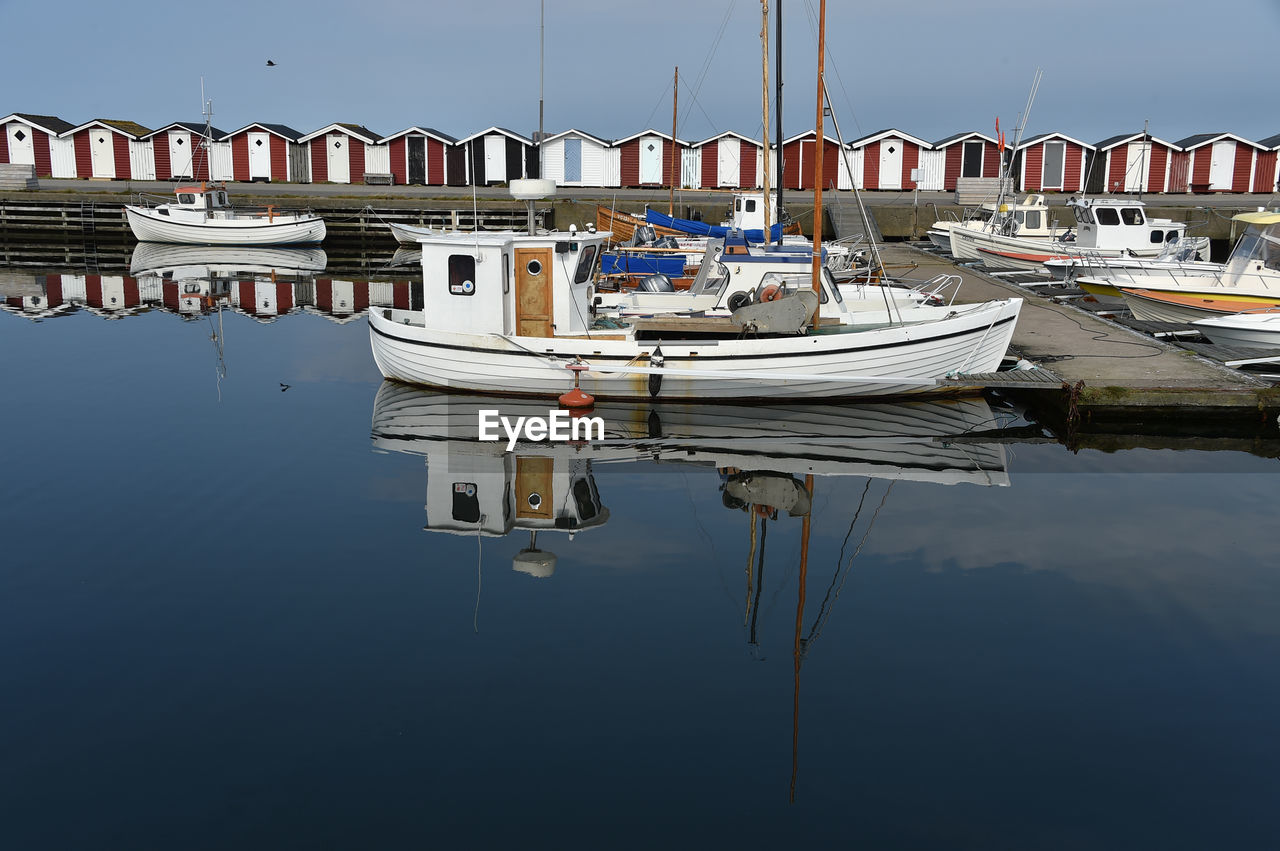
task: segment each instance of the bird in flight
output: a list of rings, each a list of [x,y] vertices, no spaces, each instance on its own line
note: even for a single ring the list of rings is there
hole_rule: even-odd
[[[268,67],[275,67],[276,63],[268,58],[266,65]]]

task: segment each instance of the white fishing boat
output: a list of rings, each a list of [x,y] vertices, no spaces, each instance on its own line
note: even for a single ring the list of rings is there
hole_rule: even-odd
[[[1151,258],[1130,256],[1104,257],[1092,251],[1083,251],[1068,257],[1046,261],[1043,265],[1053,279],[1071,284],[1082,278],[1107,278],[1123,272],[1128,274],[1170,270],[1185,274],[1216,274],[1224,269],[1225,264],[1208,261],[1210,245],[1208,237],[1184,237],[1176,242],[1167,244],[1159,254]],[[1118,290],[1104,294],[1119,296]]]
[[[150,204],[149,196],[140,196],[141,203],[125,205],[124,209],[131,229],[139,241],[207,245],[262,246],[318,243],[324,240],[326,230],[323,218],[311,212],[277,211],[273,205],[261,210],[237,209],[230,204],[223,184],[200,183],[176,188],[176,202]]]
[[[417,246],[419,237],[428,236],[438,232],[438,229],[427,227],[395,222],[386,222],[388,227],[394,237],[400,245],[413,247]]]
[[[1280,349],[1280,307],[1258,312],[1232,314],[1202,318],[1190,323],[1212,342],[1221,345],[1251,348]]]

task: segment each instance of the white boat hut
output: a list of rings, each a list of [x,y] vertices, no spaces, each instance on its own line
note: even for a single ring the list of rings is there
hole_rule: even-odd
[[[1198,193],[1248,193],[1254,185],[1255,154],[1266,151],[1258,144],[1230,132],[1198,134],[1179,140],[1176,144],[1182,151],[1187,164],[1188,184],[1185,188],[1170,190]],[[1270,192],[1269,188],[1253,189],[1253,191]]]
[[[69,130],[63,137],[73,140],[76,177],[87,178],[129,180],[155,180],[154,158],[151,143],[145,139],[152,130],[134,122],[122,120],[96,119]]]
[[[213,143],[224,135],[222,131],[211,127],[210,134],[206,139],[204,125],[190,122],[176,122],[146,134],[142,139],[151,143],[154,168],[154,179],[163,181],[172,180],[211,180],[210,166]]]
[[[763,146],[761,142],[732,131],[726,131],[716,136],[694,143],[692,147],[699,157],[700,189],[752,189],[760,186],[763,161]]]
[[[458,143],[456,138],[429,127],[412,126],[382,139],[388,150],[390,171],[395,184],[402,185],[414,184],[419,185],[442,186],[447,184],[447,152]]]
[[[1180,150],[1172,143],[1141,132],[1110,137],[1097,143],[1087,177],[1085,191],[1093,194],[1104,193],[1130,193],[1134,192],[1161,193],[1169,191],[1174,155]]]
[[[1017,177],[1019,189],[1029,192],[1054,191],[1073,193],[1084,191],[1087,166],[1095,149],[1093,145],[1055,132],[1036,135],[1022,141],[1015,151],[1013,172]]]
[[[541,177],[554,180],[557,186],[596,187],[615,187],[619,185],[619,173],[617,151],[609,141],[576,128],[547,136],[540,144]]]
[[[930,142],[895,129],[887,129],[855,140],[849,143],[854,174],[860,176],[859,186],[864,189],[901,191],[918,189],[917,182],[921,177],[921,155],[932,147]],[[941,174],[937,174],[932,183],[940,182]]]
[[[538,147],[531,140],[512,131],[494,126],[460,140],[458,146],[466,151],[468,185],[483,186],[508,182],[512,180],[539,177]]]
[[[1000,153],[998,141],[990,136],[974,131],[955,134],[934,142],[931,150],[922,154],[922,160],[941,160],[941,182],[935,186],[932,182],[921,181],[920,189],[956,190],[958,178],[998,178],[1000,169]],[[936,161],[927,171],[931,178],[938,168]]]
[[[299,138],[299,144],[308,145],[310,150],[310,182],[326,182],[342,184],[368,183],[370,175],[386,176],[389,181],[390,164],[386,148],[380,145],[381,137],[367,128],[355,123],[334,123]]]
[[[34,165],[36,177],[75,177],[74,147],[68,139],[64,141],[59,137],[73,129],[73,125],[57,117],[33,114],[13,113],[0,120],[0,164]],[[55,152],[62,154],[55,164]]]
[[[231,158],[230,179],[240,182],[264,181],[269,182],[305,182],[309,177],[309,150],[307,145],[301,143],[304,134],[286,125],[270,123],[252,123],[220,138],[222,143],[229,145]]]

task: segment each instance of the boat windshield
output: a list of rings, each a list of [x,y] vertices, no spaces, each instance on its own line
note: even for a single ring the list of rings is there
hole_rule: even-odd
[[[1235,246],[1229,262],[1246,261],[1259,261],[1268,268],[1280,270],[1280,224],[1264,226],[1251,225]]]
[[[723,286],[727,284],[730,276],[728,268],[717,260],[712,258],[709,251],[707,256],[705,256],[694,281],[690,287],[690,293],[694,295],[711,294],[720,292]]]

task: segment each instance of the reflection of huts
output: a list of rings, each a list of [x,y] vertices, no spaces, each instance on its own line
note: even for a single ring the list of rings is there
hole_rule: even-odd
[[[672,186],[673,166],[673,155],[679,158],[675,161],[677,170],[689,145],[677,139],[673,140],[671,136],[655,130],[647,130],[614,142],[613,147],[619,151],[620,185],[624,187],[668,187]],[[682,185],[681,174],[677,171],[674,175],[677,187]]]
[[[1084,190],[1087,162],[1095,147],[1057,132],[1037,135],[1022,141],[1015,153],[1014,173],[1022,190],[1035,192],[1042,191],[1080,192]]]
[[[705,189],[750,189],[762,185],[759,176],[762,166],[762,143],[732,131],[728,131],[693,144],[692,148],[698,152],[700,161],[700,178],[699,187]]]
[[[1194,135],[1178,141],[1176,145],[1183,152],[1179,158],[1187,175],[1186,186],[1179,184],[1178,188],[1171,187],[1170,191],[1189,191],[1199,193],[1222,192],[1248,193],[1253,185],[1255,154],[1261,149],[1258,144],[1230,133],[1208,133]],[[1257,191],[1271,191],[1265,188]]]
[[[1168,191],[1172,155],[1178,150],[1173,144],[1144,133],[1131,133],[1110,137],[1097,143],[1096,150],[1089,168],[1084,192],[1093,193],[1154,192],[1159,193]]]
[[[922,155],[922,161],[941,160],[942,172],[941,183],[937,186],[922,181],[920,189],[955,190],[958,178],[995,178],[999,176],[1000,154],[997,140],[978,132],[972,131],[955,134],[933,143],[932,150]],[[937,166],[928,169],[931,178]]]
[[[610,168],[612,148],[609,141],[577,129],[572,129],[546,137],[541,143],[539,155],[542,178],[554,180],[558,186],[574,186],[605,187],[618,185],[617,168]]]
[[[175,122],[162,128],[146,134],[143,139],[151,143],[154,166],[154,178],[158,180],[183,179],[210,180],[210,151],[212,143],[224,135],[219,129],[211,128],[211,135],[206,139],[204,125],[190,122]]]
[[[298,142],[310,146],[310,178],[312,182],[326,182],[348,184],[365,183],[365,174],[389,174],[389,160],[383,168],[377,160],[386,158],[386,149],[379,145],[381,137],[361,125],[346,123],[334,123],[299,138]]]
[[[396,184],[403,185],[411,184],[441,186],[447,183],[446,164],[447,151],[458,142],[455,138],[432,128],[413,126],[383,138],[382,142],[388,149],[390,171]]]
[[[816,155],[816,131],[810,130],[786,139],[782,145],[782,182],[785,189],[814,189],[814,159]],[[841,150],[838,141],[824,135],[823,162],[823,189],[833,189],[852,186],[842,164]],[[845,180],[840,180],[843,173]]]
[[[231,179],[241,182],[260,181],[284,181],[303,182],[309,179],[309,149],[300,143],[302,133],[284,124],[252,123],[220,138],[231,147]]]
[[[73,141],[77,176],[82,178],[154,180],[154,159],[150,143],[142,140],[152,131],[131,121],[96,119],[74,128],[66,133]]]
[[[71,156],[60,157],[61,162],[55,164],[54,152],[62,141],[59,137],[73,129],[73,125],[56,117],[30,114],[14,113],[0,119],[0,163],[10,164],[34,165],[36,177],[75,177],[73,149],[71,142],[62,145]]]
[[[854,154],[853,163],[861,153],[861,187],[870,190],[912,190],[917,189],[916,182],[912,180],[913,171],[919,175],[921,152],[930,149],[929,142],[895,129],[888,129],[853,140],[848,146]],[[824,158],[824,172],[829,171]],[[859,171],[854,164],[855,175]]]
[[[539,177],[538,149],[531,140],[512,131],[495,126],[460,140],[457,146],[465,150],[470,185],[482,186],[506,182],[515,179]]]

